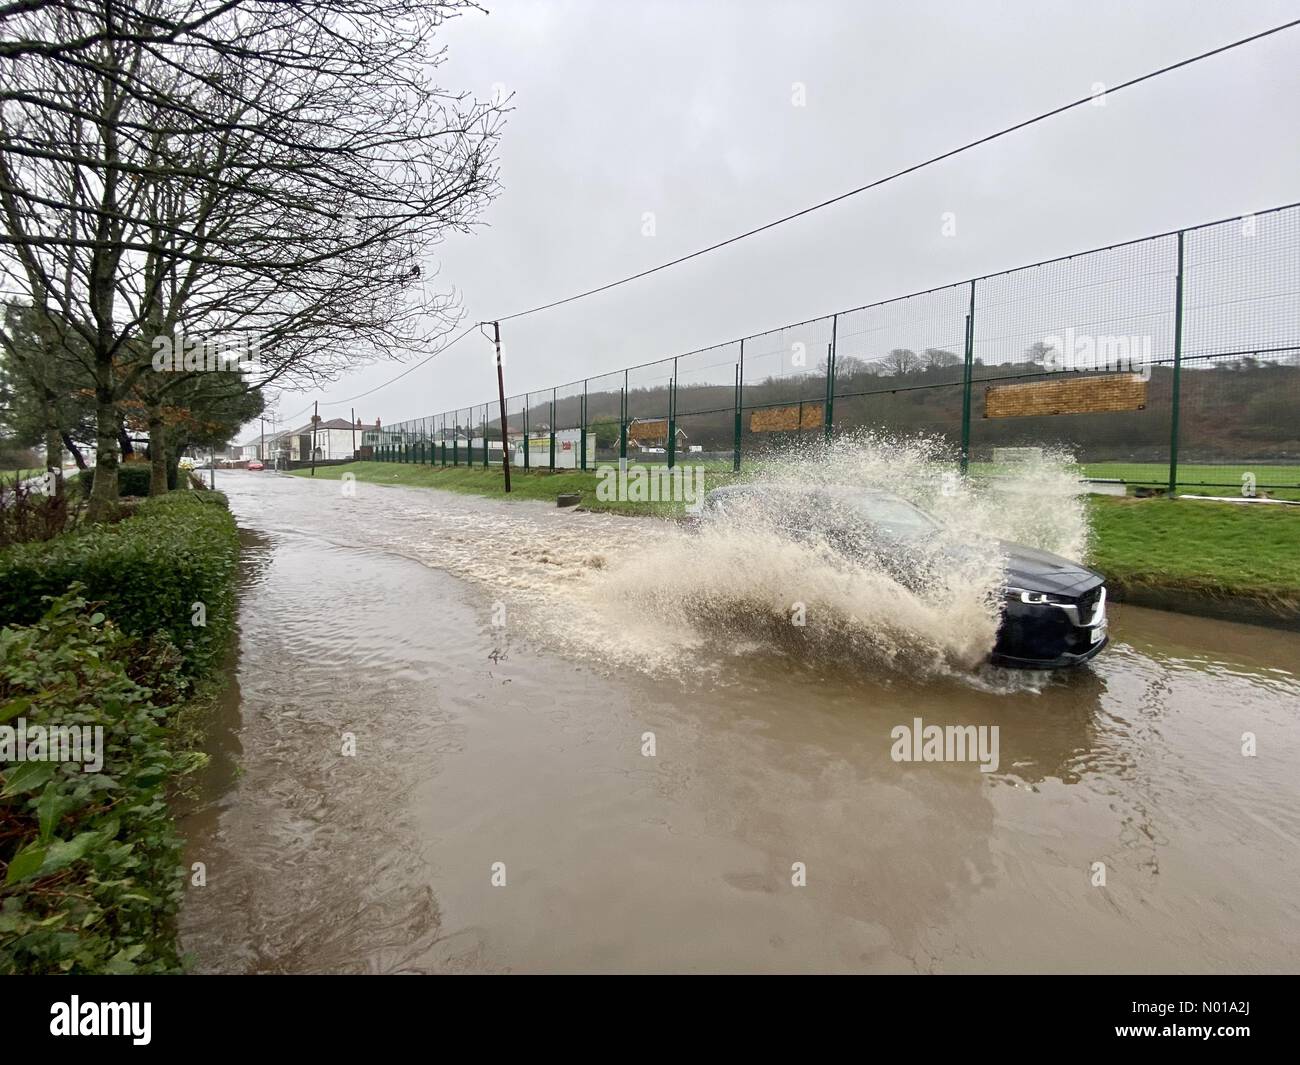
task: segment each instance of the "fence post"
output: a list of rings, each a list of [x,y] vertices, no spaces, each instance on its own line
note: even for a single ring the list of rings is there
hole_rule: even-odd
[[[739,473],[741,462],[741,444],[742,424],[744,339],[740,343],[740,356],[736,368],[736,376],[734,410],[733,461],[733,472]]]
[[[623,370],[623,393],[619,398],[619,462],[627,466],[628,460],[628,372]]]
[[[675,465],[676,451],[676,441],[675,437],[676,425],[676,397],[677,359],[673,358],[673,372],[669,384],[668,437],[667,451],[668,455],[668,468],[673,469]]]
[[[828,346],[827,379],[824,418],[824,436],[827,443],[831,442],[834,410],[835,364],[836,355],[838,314],[832,316],[832,339]]]
[[[1168,495],[1171,499],[1176,495],[1180,422],[1181,376],[1181,364],[1184,302],[1184,231],[1177,232],[1177,267],[1175,293],[1174,352],[1171,405],[1171,431]]]
[[[549,422],[550,428],[549,442],[550,462],[550,468],[554,471],[556,463],[556,428],[555,424],[556,412],[556,389],[553,388],[550,410]]]
[[[587,381],[584,379],[584,388],[580,404],[580,431],[581,467],[584,472],[587,468]]]
[[[966,316],[961,430],[960,472],[964,475],[968,472],[970,449],[971,419],[971,400],[973,369],[973,346],[975,303],[975,280],[970,283],[969,309]]]

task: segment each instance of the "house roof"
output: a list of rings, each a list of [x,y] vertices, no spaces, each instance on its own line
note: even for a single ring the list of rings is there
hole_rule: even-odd
[[[379,427],[372,424],[368,425],[363,423],[359,425],[355,425],[347,419],[335,418],[327,421],[323,421],[318,424],[317,428],[326,429],[341,429],[346,430],[356,428],[362,430],[372,430]]]

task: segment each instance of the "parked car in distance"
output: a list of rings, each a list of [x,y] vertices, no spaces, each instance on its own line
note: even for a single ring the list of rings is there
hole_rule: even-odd
[[[1054,669],[1078,665],[1096,656],[1108,644],[1105,578],[1092,569],[1049,552],[1002,540],[950,547],[938,541],[943,527],[937,519],[900,497],[880,490],[835,485],[814,487],[752,484],[718,488],[706,494],[696,526],[705,527],[712,522],[734,520],[757,523],[797,540],[822,539],[849,561],[867,550],[897,582],[921,593],[933,552],[956,555],[984,548],[1004,560],[1001,621],[990,659],[993,664],[1022,669]]]
[[[251,471],[260,471],[265,469],[264,465],[261,461],[253,459],[249,461],[246,468]]]

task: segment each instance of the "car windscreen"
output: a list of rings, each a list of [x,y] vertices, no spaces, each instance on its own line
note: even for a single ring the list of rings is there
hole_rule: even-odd
[[[836,494],[837,503],[846,504],[872,524],[880,527],[896,539],[907,540],[927,538],[936,534],[940,529],[939,523],[918,508],[898,497],[850,491]]]

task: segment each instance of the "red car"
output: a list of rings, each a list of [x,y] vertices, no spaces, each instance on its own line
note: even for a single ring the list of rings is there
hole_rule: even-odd
[[[246,468],[251,471],[260,471],[264,469],[264,465],[261,461],[255,460],[250,460],[248,463]]]

